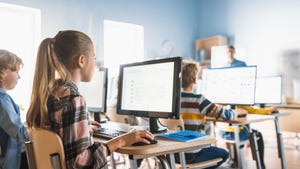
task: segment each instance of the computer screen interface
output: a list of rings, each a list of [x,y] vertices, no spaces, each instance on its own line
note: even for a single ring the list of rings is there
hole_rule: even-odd
[[[180,112],[181,78],[181,69],[182,59],[179,57],[173,57],[175,58],[159,59],[149,61],[126,64],[120,66],[119,82],[118,91],[117,113],[125,115],[134,115],[139,117],[160,118],[174,118],[178,119]]]
[[[107,68],[102,68],[100,69],[95,69],[95,71],[92,80],[89,82],[80,82],[78,86],[80,94],[85,98],[87,106],[89,112],[101,113],[105,113],[106,111],[106,107],[107,87],[107,83],[108,79],[107,75],[108,71]]]
[[[280,76],[265,76],[263,77],[257,77],[256,82],[255,105],[256,104],[278,104],[282,103],[282,77]]]
[[[257,66],[248,66],[244,67],[239,67],[217,68],[203,69],[202,84],[202,94],[213,103],[221,104],[236,105],[253,105],[255,100],[255,90]]]

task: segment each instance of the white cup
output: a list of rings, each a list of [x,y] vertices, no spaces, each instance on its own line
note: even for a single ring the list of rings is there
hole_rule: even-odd
[[[293,82],[293,92],[294,100],[296,101],[300,101],[300,79],[294,79]]]

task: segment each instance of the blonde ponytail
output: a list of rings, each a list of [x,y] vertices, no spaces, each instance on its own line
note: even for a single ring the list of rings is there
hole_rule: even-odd
[[[47,101],[50,96],[55,96],[55,92],[57,88],[63,85],[67,79],[67,72],[64,67],[60,62],[55,53],[53,49],[53,45],[51,39],[47,38],[48,39],[43,40],[39,48],[37,56],[32,92],[30,106],[26,118],[28,127],[32,127],[34,126],[38,127],[47,128],[48,122],[48,116]]]

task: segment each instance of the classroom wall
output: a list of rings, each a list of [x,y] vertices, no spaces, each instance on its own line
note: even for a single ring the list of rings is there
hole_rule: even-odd
[[[201,0],[199,6],[199,37],[207,37],[219,34],[229,37],[229,43],[242,47],[245,47],[247,51],[247,64],[253,64],[258,65],[258,75],[269,75],[282,74],[284,78],[284,96],[293,97],[293,81],[300,78],[300,9],[299,11],[300,1],[294,0],[289,0],[283,1],[277,0],[241,0],[237,1],[231,0]]]
[[[204,38],[216,35],[223,35],[229,37],[229,43],[245,48],[247,52],[246,61],[248,65],[258,65],[258,75],[273,75],[282,74],[284,78],[284,95],[293,97],[293,81],[300,79],[300,52],[299,48],[300,44],[300,10],[297,9],[300,5],[300,1],[296,0],[277,1],[269,0],[241,0],[237,1],[231,0],[191,0],[187,1],[183,0],[132,0],[128,1],[120,0],[78,0],[74,1],[70,0],[26,0],[22,1],[16,0],[4,0],[3,2],[11,3],[41,9],[42,17],[42,38],[54,36],[58,30],[67,29],[76,29],[87,33],[92,37],[96,47],[96,54],[99,59],[103,59],[103,20],[106,19],[143,25],[145,30],[145,58],[148,59],[163,56],[162,43],[166,40],[170,40],[174,45],[174,51],[171,55],[181,56],[185,58],[194,58],[194,41],[199,38]]]
[[[162,42],[169,39],[174,45],[174,50],[173,55],[181,56],[187,58],[193,58],[194,54],[194,42],[198,35],[198,7],[199,1],[195,0],[189,0],[188,2],[184,0],[131,0],[127,1],[121,0],[63,0],[26,0],[22,1],[16,0],[4,0],[3,2],[11,3],[24,6],[41,9],[42,19],[42,38],[53,37],[58,30],[67,29],[76,29],[87,33],[93,38],[96,48],[97,57],[103,58],[103,20],[105,19],[142,25],[144,26],[145,40],[145,58],[151,58],[158,57],[163,54],[162,47]]]

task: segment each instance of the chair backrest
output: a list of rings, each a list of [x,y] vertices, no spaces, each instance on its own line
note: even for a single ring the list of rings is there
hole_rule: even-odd
[[[28,163],[29,169],[36,169],[36,164],[33,150],[32,143],[31,141],[27,141],[26,143],[25,141],[25,147],[27,159]]]
[[[178,119],[168,119],[160,118],[159,120],[163,125],[167,126],[170,130],[174,130],[176,131],[180,130],[184,130],[184,122],[182,118]]]
[[[28,161],[33,168],[30,169],[34,169],[34,165],[31,164],[35,162],[35,167],[38,169],[66,169],[66,166],[64,150],[62,142],[60,136],[55,133],[51,131],[45,129],[37,128],[32,128],[30,131],[30,140],[32,141],[25,143],[26,150],[28,157]],[[31,158],[34,156],[34,159]],[[30,148],[31,146],[31,150],[30,152]]]

